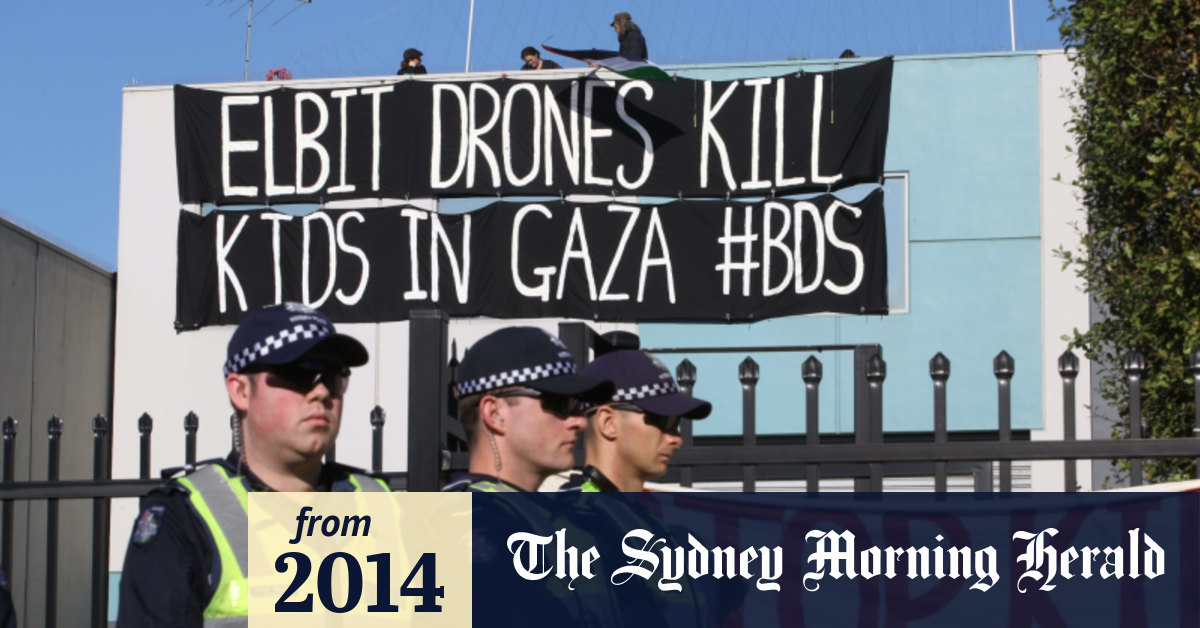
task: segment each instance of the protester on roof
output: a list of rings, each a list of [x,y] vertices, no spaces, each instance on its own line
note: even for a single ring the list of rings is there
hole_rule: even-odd
[[[396,75],[417,74],[426,74],[427,70],[422,64],[423,53],[419,50],[414,48],[410,48],[405,50],[401,67],[397,72]]]
[[[545,60],[540,57],[540,53],[534,46],[527,46],[522,50],[521,54],[524,64],[520,69],[523,70],[540,70],[561,69],[561,66],[552,60]]]
[[[617,12],[610,26],[614,28],[618,36],[620,54],[625,57],[645,60],[649,59],[646,42],[639,26],[632,21],[630,12]]]

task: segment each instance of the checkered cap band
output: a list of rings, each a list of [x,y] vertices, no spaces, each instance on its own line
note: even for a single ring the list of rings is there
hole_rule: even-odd
[[[631,401],[680,392],[675,382],[661,381],[656,383],[627,388],[617,389],[613,398],[614,401]]]
[[[333,330],[329,326],[314,322],[296,324],[290,328],[284,329],[261,340],[228,359],[224,367],[224,373],[227,377],[230,373],[240,372],[249,365],[286,346],[301,340],[319,339],[331,335]]]
[[[475,394],[562,375],[574,374],[576,370],[574,363],[570,361],[561,361],[530,367],[525,367],[491,375],[485,377],[458,383],[456,388],[457,396],[461,398]]]

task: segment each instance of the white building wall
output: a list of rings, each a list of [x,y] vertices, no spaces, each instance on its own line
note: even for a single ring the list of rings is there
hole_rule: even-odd
[[[184,459],[183,416],[191,410],[201,418],[197,449],[197,459],[225,456],[231,446],[228,427],[229,407],[220,372],[231,327],[213,327],[181,333],[174,331],[177,214],[179,207],[174,140],[173,92],[171,86],[127,88],[124,94],[121,167],[114,401],[114,478],[136,477],[139,472],[137,418],[146,411],[154,418],[152,469],[181,465]],[[1063,94],[1070,84],[1071,65],[1060,51],[1040,54],[1041,176],[1042,364],[1053,365],[1066,346],[1060,337],[1088,323],[1087,299],[1070,270],[1063,271],[1054,249],[1078,247],[1077,224],[1084,218],[1070,182],[1075,176],[1074,156],[1066,148],[1074,143],[1066,127],[1071,112]],[[339,325],[339,329],[360,339],[371,353],[371,363],[356,371],[348,392],[337,456],[340,461],[364,467],[370,465],[370,410],[377,404],[386,410],[384,470],[404,470],[407,450],[408,324],[394,323]],[[1034,432],[1033,439],[1060,439],[1062,408],[1061,381],[1055,368],[1044,368],[1042,385],[1045,428]],[[478,319],[452,321],[449,331],[460,351],[487,333],[504,325],[533,324],[555,332],[559,320],[509,321]],[[131,523],[136,516],[137,499],[115,500],[112,515],[111,570],[120,570]],[[1034,462],[1030,487],[1034,490],[1062,490],[1062,462]],[[1087,365],[1081,363],[1076,404],[1077,437],[1088,438],[1090,425],[1085,405],[1089,383]],[[1088,464],[1080,463],[1077,476],[1083,490],[1091,489]],[[618,329],[637,330],[634,325],[593,324],[600,332]],[[347,80],[296,82],[317,87],[332,87]],[[262,88],[258,83],[214,86],[221,89]]]
[[[169,86],[127,88],[124,92],[119,223],[117,302],[114,378],[113,478],[134,478],[139,474],[139,437],[136,421],[144,411],[155,419],[152,435],[152,474],[185,461],[183,418],[191,410],[200,417],[197,445],[197,460],[226,456],[231,448],[229,417],[231,412],[221,371],[232,326],[217,326],[179,333],[174,330],[176,283],[178,193],[174,133],[173,87]],[[404,322],[370,324],[338,324],[338,330],[358,338],[369,350],[371,362],[354,372],[346,398],[337,449],[338,461],[365,468],[371,465],[371,411],[377,404],[386,410],[383,470],[407,470],[408,324]],[[540,326],[555,334],[559,319],[519,320],[476,319],[451,321],[449,332],[461,352],[474,341],[499,327],[524,324]],[[137,499],[113,500],[110,570],[120,571],[131,526],[137,514]],[[592,324],[600,332],[616,329],[636,330],[636,325]],[[262,89],[259,83],[211,86],[217,89]],[[295,82],[322,88],[336,86],[341,80]],[[414,200],[411,204],[435,208],[436,202]]]
[[[1072,268],[1062,269],[1062,259],[1053,252],[1057,249],[1079,251],[1081,231],[1086,225],[1082,206],[1073,183],[1078,174],[1075,154],[1070,150],[1076,143],[1067,126],[1071,117],[1070,104],[1067,95],[1074,77],[1072,65],[1063,51],[1047,51],[1039,55],[1039,101],[1041,136],[1041,224],[1042,316],[1043,409],[1044,428],[1031,433],[1032,440],[1061,440],[1063,436],[1063,400],[1062,381],[1056,365],[1059,357],[1067,348],[1067,342],[1061,338],[1076,329],[1087,329],[1089,322],[1088,296],[1084,293]],[[1075,431],[1077,439],[1091,439],[1091,420],[1087,406],[1090,387],[1089,368],[1081,353],[1075,352],[1080,359],[1080,367],[1075,386]],[[1063,491],[1064,463],[1060,461],[1035,461],[1032,465],[1032,491]],[[1090,461],[1078,461],[1076,470],[1077,484],[1081,490],[1092,490]]]

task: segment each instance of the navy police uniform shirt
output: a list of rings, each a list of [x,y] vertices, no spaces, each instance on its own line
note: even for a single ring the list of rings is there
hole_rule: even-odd
[[[591,465],[586,465],[581,472],[572,473],[564,484],[559,487],[559,492],[621,492],[619,488],[598,469]],[[584,489],[586,484],[588,490]]]
[[[121,628],[148,626],[202,626],[204,610],[220,580],[221,562],[209,530],[190,503],[187,490],[176,482],[170,482],[150,492],[135,522],[127,549],[121,578],[117,625]],[[325,464],[315,488],[319,492],[354,491],[347,475],[362,471],[338,464]],[[226,459],[214,459],[199,464],[222,464],[230,474],[242,476],[249,491],[272,491],[245,467],[239,468],[239,459],[235,452]]]
[[[586,597],[566,589],[566,583],[555,579],[540,582],[533,586],[522,587],[517,591],[495,584],[499,582],[513,584],[512,554],[506,548],[506,540],[513,532],[522,531],[554,530],[561,526],[563,513],[557,511],[554,504],[519,498],[515,494],[530,493],[493,475],[477,473],[460,473],[442,488],[442,492],[473,492],[502,494],[495,498],[488,496],[472,502],[472,604],[475,609],[486,609],[487,624],[501,626],[570,626],[582,628],[597,628],[613,626],[617,611],[609,602],[607,595]]]
[[[458,473],[440,491],[445,492],[526,492],[526,491],[494,476],[480,473]]]

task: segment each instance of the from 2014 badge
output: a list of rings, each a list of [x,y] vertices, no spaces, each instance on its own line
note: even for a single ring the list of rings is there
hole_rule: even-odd
[[[454,626],[471,624],[471,556],[470,495],[447,499],[447,494],[397,493],[255,493],[250,495],[250,555],[249,560],[250,624],[253,628],[323,626],[335,617],[353,616],[354,626],[405,623],[422,626]]]

